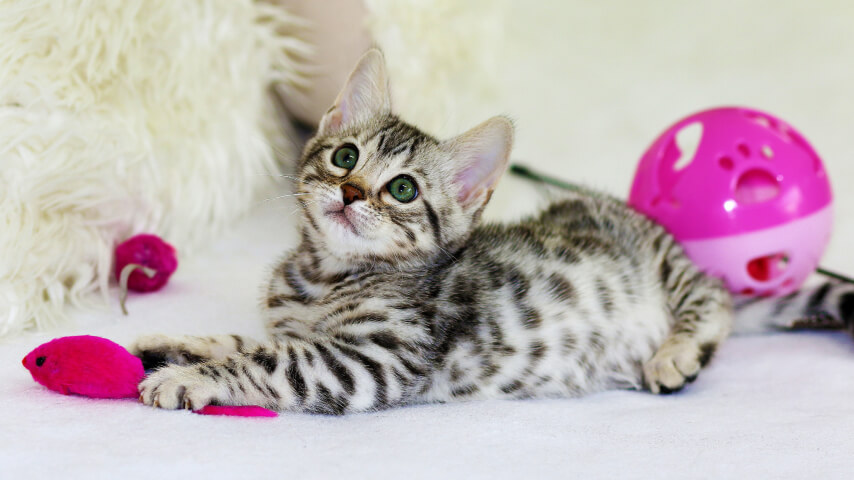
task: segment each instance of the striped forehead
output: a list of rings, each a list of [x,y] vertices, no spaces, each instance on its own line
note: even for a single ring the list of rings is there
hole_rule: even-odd
[[[378,154],[385,156],[396,156],[407,151],[411,151],[415,149],[419,143],[428,138],[427,136],[416,128],[397,119],[392,117],[383,122],[380,127],[369,133],[368,141],[375,142],[374,146]]]
[[[388,162],[404,157],[404,167],[414,159],[414,155],[422,143],[439,143],[434,139],[416,128],[391,116],[377,128],[364,134],[364,139],[360,138],[369,149],[374,152],[377,159],[384,159]],[[388,167],[392,163],[387,163]]]

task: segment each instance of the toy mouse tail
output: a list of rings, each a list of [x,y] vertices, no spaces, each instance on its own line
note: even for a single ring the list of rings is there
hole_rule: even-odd
[[[786,296],[776,298],[735,296],[735,318],[733,335],[747,335],[771,331],[788,330],[818,329],[847,330],[854,336],[854,284],[835,279],[808,286]]]

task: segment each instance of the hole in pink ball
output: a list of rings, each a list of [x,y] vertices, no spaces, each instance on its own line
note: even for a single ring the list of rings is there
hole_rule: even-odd
[[[791,141],[796,145],[802,149],[808,154],[811,159],[813,163],[813,168],[814,172],[820,175],[823,174],[823,169],[821,160],[817,154],[807,142],[798,134],[794,132],[791,132],[790,137]]]
[[[793,139],[788,128],[784,125],[775,122],[772,129],[777,135],[787,142],[792,142]]]
[[[788,142],[792,140],[789,134],[788,128],[784,125],[767,116],[755,112],[744,110],[742,110],[742,114],[759,125],[773,132],[779,136],[784,140]]]
[[[762,126],[766,128],[771,127],[772,123],[770,119],[765,116],[752,111],[742,110],[742,114],[753,121]]]
[[[655,197],[651,199],[650,203],[649,203],[651,207],[655,207],[659,204],[661,199],[660,196],[655,196]]]
[[[740,143],[739,145],[738,143],[737,149],[741,155],[745,157],[749,157],[750,155],[750,150],[748,146],[744,143]]]
[[[694,159],[703,135],[703,124],[699,122],[694,122],[680,128],[674,135],[663,153],[663,157],[664,165],[670,166],[675,173],[686,168],[692,163]]]
[[[747,265],[747,273],[752,279],[761,282],[767,282],[776,279],[785,272],[789,264],[789,257],[784,253],[777,253],[752,259]]]
[[[735,199],[739,204],[746,205],[766,202],[774,198],[779,194],[780,190],[779,184],[775,177],[766,171],[757,169],[752,169],[743,173],[738,180],[735,189]]]
[[[719,158],[719,166],[725,170],[732,170],[734,166],[734,162],[733,161],[730,157],[726,156]]]

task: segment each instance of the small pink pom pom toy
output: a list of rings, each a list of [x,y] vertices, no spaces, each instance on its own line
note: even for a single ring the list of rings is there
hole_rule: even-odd
[[[689,257],[699,266],[712,275],[722,277],[733,292],[762,295],[784,295],[795,291],[816,268],[829,239],[832,225],[832,192],[825,169],[819,156],[801,134],[785,122],[767,113],[745,108],[715,108],[686,117],[667,129],[648,149],[639,163],[628,201],[629,205],[661,224],[680,242]],[[693,145],[681,138],[692,129],[700,138]]]
[[[34,380],[51,390],[67,395],[74,394],[86,397],[114,399],[139,397],[138,384],[146,376],[141,360],[131,354],[123,347],[105,338],[84,335],[57,338],[36,348],[22,359],[23,366],[29,370]],[[256,406],[215,406],[209,405],[194,413],[206,415],[217,415],[251,417],[276,417],[277,412]]]
[[[120,285],[121,291],[121,304],[122,310],[126,315],[125,301],[128,289],[139,292],[152,292],[161,289],[167,282],[176,269],[178,264],[174,247],[164,241],[160,237],[149,234],[140,234],[130,238],[116,247],[115,254],[115,275]]]

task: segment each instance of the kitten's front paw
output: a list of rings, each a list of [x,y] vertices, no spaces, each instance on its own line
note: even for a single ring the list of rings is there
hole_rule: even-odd
[[[183,342],[177,339],[160,334],[142,336],[128,347],[128,351],[141,359],[145,370],[150,370],[162,367],[168,364],[186,365],[203,361],[204,357],[194,352]]]
[[[682,389],[686,384],[695,380],[702,366],[701,352],[696,343],[688,341],[663,344],[652,358],[643,365],[644,383],[651,393],[658,394],[666,394],[675,392]]]
[[[172,365],[163,368],[151,374],[139,384],[140,402],[150,406],[167,409],[183,409],[197,410],[216,401],[224,403],[225,389],[212,378],[199,372],[199,368],[195,366],[184,366]]]

